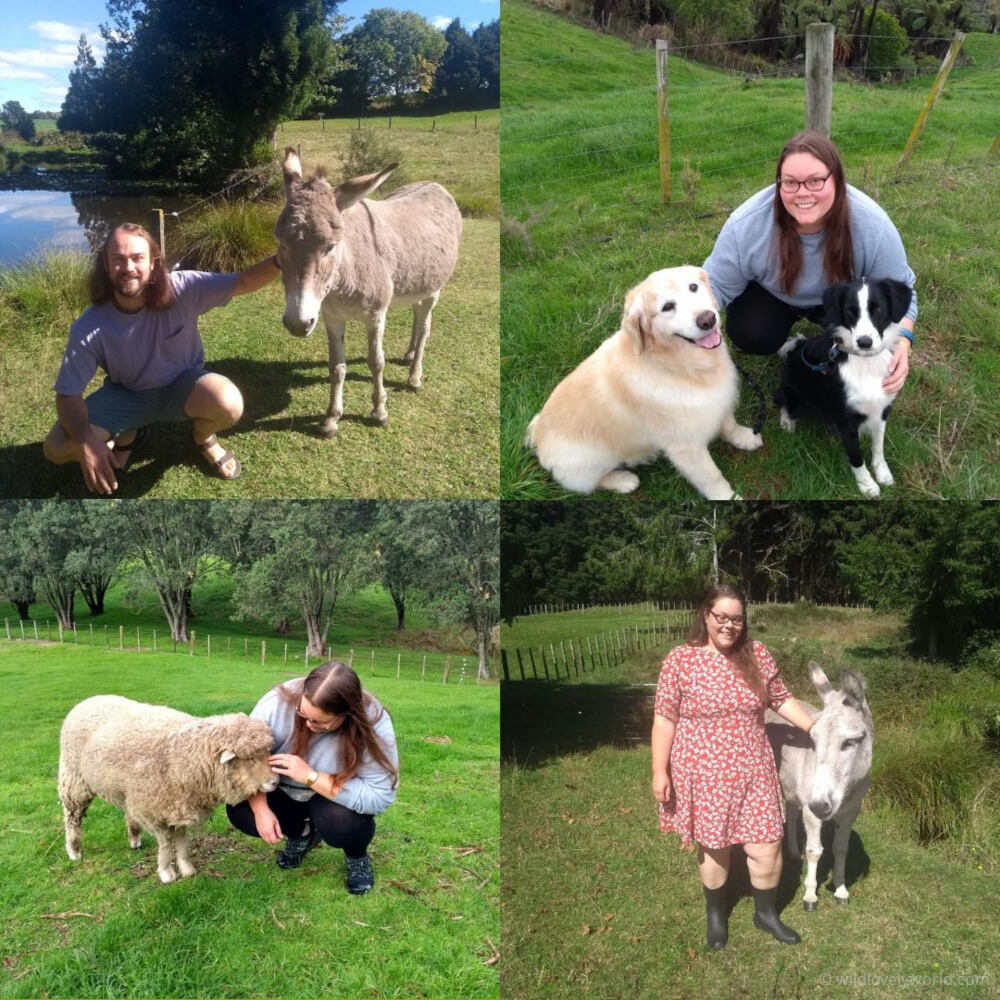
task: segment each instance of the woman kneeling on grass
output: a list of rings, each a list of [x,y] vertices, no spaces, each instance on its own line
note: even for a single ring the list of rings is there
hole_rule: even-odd
[[[250,715],[271,725],[275,741],[269,764],[279,777],[279,787],[270,793],[260,793],[226,810],[231,823],[242,832],[273,844],[285,838],[285,847],[276,857],[280,868],[298,868],[306,854],[322,840],[345,852],[347,869],[346,888],[355,895],[371,890],[375,881],[367,848],[375,833],[374,816],[384,812],[394,800],[398,784],[398,758],[391,716],[372,695],[364,692],[356,672],[341,661],[327,661],[306,676],[275,687],[261,698]]]
[[[674,649],[663,661],[656,695],[652,740],[653,795],[660,805],[660,830],[678,833],[685,849],[698,842],[698,865],[706,902],[708,947],[721,950],[728,941],[726,890],[732,844],[743,844],[755,901],[754,925],[786,944],[798,944],[800,936],[781,922],[776,911],[776,894],[781,872],[784,805],[773,754],[765,734],[764,713],[766,706],[808,733],[813,722],[785,687],[773,657],[762,643],[750,641],[743,594],[729,586],[718,586],[709,591],[698,610],[686,643]]]

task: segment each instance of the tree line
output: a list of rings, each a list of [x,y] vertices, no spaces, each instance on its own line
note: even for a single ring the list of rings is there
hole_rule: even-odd
[[[126,601],[139,601],[142,594],[154,592],[173,639],[187,642],[195,584],[213,575],[226,574],[234,580],[232,619],[263,618],[276,629],[285,630],[296,620],[304,626],[310,656],[325,656],[338,599],[375,581],[389,591],[396,609],[398,630],[404,630],[407,605],[418,599],[433,610],[440,622],[465,625],[475,633],[480,676],[487,677],[490,634],[499,617],[499,515],[497,504],[484,501],[257,501],[139,501],[53,500],[49,502],[0,501],[0,597],[10,602],[24,621],[36,600],[47,601],[63,628],[73,629],[75,597],[81,594],[92,617],[103,614],[106,590],[116,581],[124,584]]]
[[[344,33],[345,19],[337,15],[337,0],[284,0],[242,5],[236,17],[228,0],[107,0],[111,21],[100,28],[107,52],[100,66],[86,37],[82,35],[57,128],[87,134],[113,175],[207,183],[272,159],[271,140],[280,121],[363,110],[379,99],[433,98],[451,107],[498,105],[499,98],[499,21],[479,27],[471,34],[455,19],[442,34],[416,13],[387,9],[372,9],[354,30]]]
[[[724,581],[739,586],[751,601],[866,603],[878,610],[900,611],[905,617],[913,650],[919,655],[956,662],[975,660],[1000,677],[1000,508],[995,504],[889,501],[874,505],[863,502],[752,502],[724,505],[695,500],[673,505],[589,503],[506,503],[502,510],[501,551],[502,567],[501,616],[509,622],[531,604],[628,603],[649,600],[698,601],[711,584]]]

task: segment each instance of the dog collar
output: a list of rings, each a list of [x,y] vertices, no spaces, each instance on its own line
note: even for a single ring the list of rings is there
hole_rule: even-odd
[[[800,352],[800,356],[803,362],[810,370],[823,374],[829,374],[832,365],[840,355],[842,353],[836,344],[832,344],[828,352],[825,359],[818,364],[811,363],[806,357],[804,351]]]

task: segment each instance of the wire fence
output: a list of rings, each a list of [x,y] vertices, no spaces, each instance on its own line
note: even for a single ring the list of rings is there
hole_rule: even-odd
[[[66,629],[59,621],[5,618],[1,639],[12,642],[69,644],[105,650],[110,653],[187,655],[217,662],[281,666],[302,675],[329,658],[340,658],[363,676],[446,684],[482,682],[478,672],[478,658],[472,654],[451,654],[381,647],[350,647],[331,649],[323,656],[311,655],[305,641],[205,633],[191,628],[185,640],[173,639],[168,630],[152,626],[96,625],[92,622]],[[496,672],[495,653],[491,672]]]

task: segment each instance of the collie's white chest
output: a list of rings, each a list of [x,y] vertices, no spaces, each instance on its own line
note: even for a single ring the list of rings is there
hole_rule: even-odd
[[[855,411],[864,414],[868,419],[881,418],[882,412],[895,399],[895,394],[886,393],[882,385],[883,380],[887,374],[891,356],[889,352],[885,351],[872,357],[858,357],[852,355],[840,369],[840,375],[844,385],[847,404]]]

